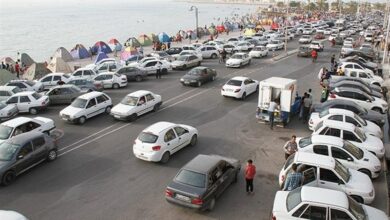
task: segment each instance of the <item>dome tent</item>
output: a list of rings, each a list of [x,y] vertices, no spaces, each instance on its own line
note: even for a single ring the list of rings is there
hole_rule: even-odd
[[[129,47],[140,47],[141,45],[141,43],[134,37],[130,37],[124,44],[124,46]]]
[[[29,56],[29,55],[25,53],[21,53],[19,56],[20,64],[25,64],[26,66],[30,66],[34,63],[36,62]]]
[[[72,56],[69,52],[68,50],[63,47],[59,47],[54,53],[52,57],[54,59],[56,57],[58,57],[62,59],[67,62],[72,61],[73,61],[73,57]]]
[[[89,51],[81,44],[76,44],[74,48],[70,51],[70,53],[74,59],[83,59],[89,57],[90,57]]]
[[[101,60],[109,57],[103,52],[100,52],[96,57],[94,64],[95,62],[95,64]]]
[[[38,79],[49,73],[51,73],[51,71],[46,67],[45,63],[34,63],[29,67],[23,75],[23,78],[30,80]]]
[[[94,46],[90,47],[92,48],[92,53],[94,54],[98,54],[99,52],[103,52],[107,54],[108,53],[112,53],[112,51],[110,47],[104,42],[103,41],[99,41],[95,43]]]
[[[142,35],[140,35],[137,40],[139,41],[142,46],[148,46],[152,45],[152,39],[148,36],[144,34]]]
[[[7,70],[3,69],[0,69],[0,84],[3,85],[7,83],[12,80],[17,79],[16,75],[11,73]]]
[[[52,72],[70,73],[72,73],[73,72],[69,65],[61,58],[59,57],[54,57],[48,65],[47,68]]]

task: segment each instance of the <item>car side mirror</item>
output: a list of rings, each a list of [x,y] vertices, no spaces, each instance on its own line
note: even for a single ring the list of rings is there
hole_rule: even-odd
[[[343,185],[344,183],[340,178],[338,181],[338,185]]]
[[[372,101],[368,99],[365,101],[370,102]]]
[[[187,130],[185,130],[184,133],[189,133],[189,131]]]
[[[349,158],[348,156],[347,161],[353,161],[353,160],[350,156]]]
[[[17,158],[19,160],[24,158],[24,155],[18,155]]]

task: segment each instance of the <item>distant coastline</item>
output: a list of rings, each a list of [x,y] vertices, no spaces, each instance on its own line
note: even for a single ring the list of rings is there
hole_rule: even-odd
[[[189,3],[206,4],[218,4],[235,5],[254,5],[258,6],[271,5],[275,3],[269,3],[251,2],[242,1],[238,2],[228,2],[222,1],[198,0],[173,0],[173,2],[184,2]]]

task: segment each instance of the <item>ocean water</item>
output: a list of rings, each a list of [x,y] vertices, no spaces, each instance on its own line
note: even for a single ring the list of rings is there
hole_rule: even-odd
[[[137,37],[141,34],[157,33],[164,32],[173,35],[179,30],[195,29],[195,11],[188,11],[191,5],[197,6],[199,11],[199,26],[209,25],[211,23],[217,24],[226,17],[232,17],[236,14],[243,15],[253,12],[256,8],[255,6],[245,5],[203,4],[196,4],[166,0],[64,0],[51,1],[47,0],[0,0],[0,58],[7,56],[15,58],[18,52],[24,52],[28,54],[36,61],[40,62],[48,59],[58,47],[62,46],[70,50],[76,43],[81,43],[88,48],[100,40],[107,42],[112,38],[117,38],[121,43],[133,36]]]

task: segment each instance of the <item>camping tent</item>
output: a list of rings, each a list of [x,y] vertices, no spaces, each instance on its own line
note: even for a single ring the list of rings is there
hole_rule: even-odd
[[[14,65],[15,63],[15,62],[12,58],[8,57],[5,57],[1,59],[1,62],[5,63],[3,64],[7,64],[7,63],[11,65],[11,64]]]
[[[124,44],[124,46],[129,47],[140,47],[141,45],[141,43],[134,37],[130,37]]]
[[[101,60],[109,57],[103,52],[101,52],[96,56],[95,63],[95,64]]]
[[[48,65],[47,68],[52,72],[70,73],[72,73],[73,72],[69,65],[60,57],[54,57]]]
[[[19,57],[20,63],[21,64],[26,64],[24,65],[29,66],[33,64],[34,63],[36,62],[29,56],[29,55],[25,53],[21,53]]]
[[[163,32],[159,34],[158,37],[159,41],[163,43],[170,42],[170,37],[164,32]]]
[[[29,67],[23,75],[22,77],[26,79],[31,80],[38,79],[49,73],[51,73],[51,71],[46,67],[45,63],[34,63]]]
[[[67,62],[72,61],[73,61],[73,57],[72,56],[69,52],[68,50],[67,50],[63,47],[59,47],[54,53],[52,57],[53,58],[57,57],[61,58],[65,61]]]
[[[70,51],[71,54],[74,59],[83,59],[89,57],[90,57],[90,55],[87,49],[81,44],[76,44],[74,48]]]
[[[126,60],[130,57],[138,54],[138,51],[133,47],[126,47],[123,52],[122,52],[120,56],[121,60]]]
[[[0,69],[0,85],[3,85],[9,82],[10,80],[17,79],[16,75],[11,73],[8,71],[4,69]]]
[[[148,46],[152,45],[152,39],[148,36],[144,34],[143,34],[139,36],[138,39],[138,40],[142,46]]]
[[[94,46],[90,47],[92,48],[92,53],[94,54],[98,54],[99,52],[103,52],[107,54],[108,53],[112,53],[112,51],[110,47],[104,42],[103,41],[99,41],[95,43]]]

